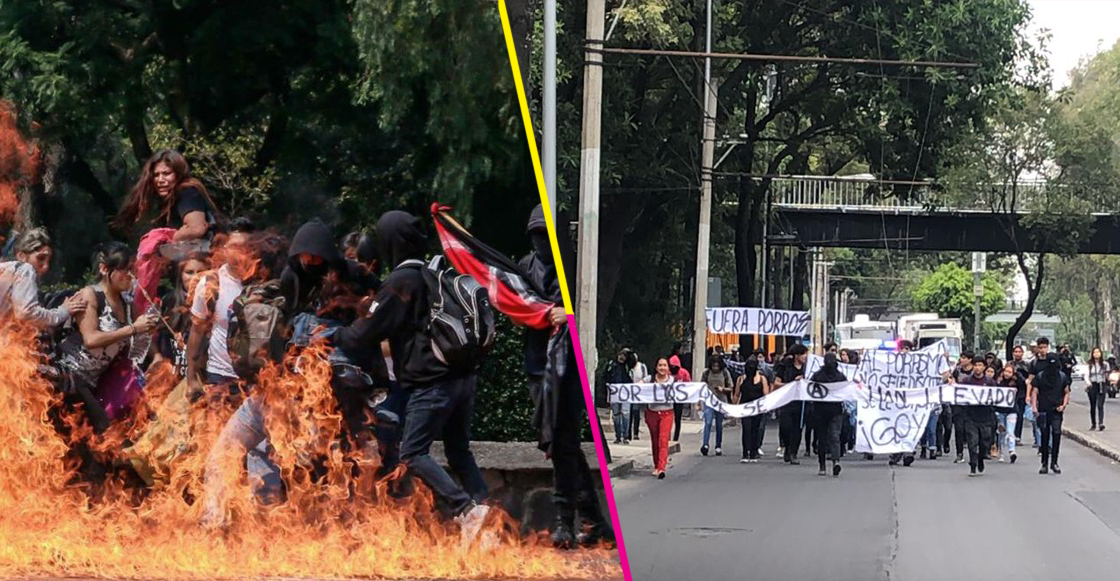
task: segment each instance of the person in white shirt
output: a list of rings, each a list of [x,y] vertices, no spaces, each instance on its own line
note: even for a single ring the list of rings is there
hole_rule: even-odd
[[[60,327],[84,311],[89,303],[77,294],[70,297],[60,306],[54,309],[46,309],[40,303],[38,295],[38,281],[49,272],[52,255],[51,240],[45,229],[35,228],[23,234],[16,244],[16,260],[0,263],[0,318],[11,316],[20,321],[28,323],[42,330],[50,330]]]

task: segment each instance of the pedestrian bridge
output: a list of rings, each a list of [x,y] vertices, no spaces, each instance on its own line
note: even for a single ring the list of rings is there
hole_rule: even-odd
[[[1012,252],[1016,250],[1005,228],[1007,223],[994,215],[988,202],[978,197],[974,203],[950,207],[937,204],[928,184],[914,182],[901,185],[870,178],[791,176],[771,179],[771,202],[776,215],[768,237],[771,244],[807,247],[844,247],[913,250]],[[1078,252],[1092,254],[1120,254],[1120,215],[1101,213],[1086,218],[1094,227],[1093,235],[1082,239]],[[1046,185],[1038,181],[1019,185],[1020,207],[1028,205],[1032,197],[1045,193]],[[1017,238],[1030,252],[1049,251],[1043,244],[1032,243],[1024,230],[1016,224]]]

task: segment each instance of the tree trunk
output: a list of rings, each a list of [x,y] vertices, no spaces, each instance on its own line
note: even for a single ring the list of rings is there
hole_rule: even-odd
[[[1102,317],[1098,321],[1098,325],[1100,333],[1098,345],[1103,349],[1111,350],[1113,341],[1113,323],[1114,317],[1112,308],[1111,273],[1106,269],[1101,270],[1098,288],[1100,295],[1100,299],[1099,304],[1102,311]]]
[[[597,328],[602,328],[605,318],[612,303],[615,292],[620,281],[624,251],[624,240],[646,207],[646,198],[639,196],[629,197],[615,196],[607,200],[602,206],[600,225],[598,277],[599,284],[596,314]]]
[[[1028,294],[1027,302],[1023,311],[1009,329],[1005,341],[1005,360],[1011,360],[1014,341],[1020,331],[1033,314],[1034,306],[1040,292],[1044,277],[1045,254],[1039,253],[1034,282],[1031,281],[1031,272],[1024,253],[1017,253],[1016,257],[1020,271],[1027,280]]]
[[[532,49],[531,40],[533,26],[529,4],[529,0],[512,0],[506,3],[511,33],[513,40],[524,91],[527,101],[531,102],[530,79],[530,61]]]

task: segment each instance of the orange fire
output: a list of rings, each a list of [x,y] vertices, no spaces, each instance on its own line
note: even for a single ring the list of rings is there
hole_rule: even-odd
[[[11,104],[5,101],[0,101],[0,224],[6,225],[11,223],[18,208],[18,188],[26,185],[37,175],[40,157],[38,149],[26,141],[19,131],[16,114]]]
[[[431,497],[421,485],[408,501],[393,501],[385,494],[386,483],[373,481],[376,454],[344,451],[338,444],[342,422],[334,404],[323,346],[292,353],[284,365],[265,368],[259,377],[266,424],[287,489],[284,502],[263,507],[255,498],[235,449],[211,450],[233,408],[203,398],[189,406],[189,431],[169,472],[159,475],[151,488],[125,477],[123,469],[94,486],[76,477],[78,464],[68,456],[69,444],[52,422],[52,411],[60,397],[38,371],[40,362],[30,330],[7,324],[0,326],[0,375],[6,379],[0,394],[0,516],[0,577],[95,577],[183,579],[265,577],[366,578],[622,578],[614,551],[557,552],[539,538],[522,539],[498,522],[492,527],[501,536],[497,549],[461,548],[457,529],[432,517]],[[121,460],[120,451],[170,414],[173,374],[163,367],[150,371],[148,389],[132,417],[97,437],[81,427],[70,431],[70,440],[90,438],[90,448],[105,461]],[[211,457],[234,467],[220,484],[225,523],[221,528],[202,527],[205,467]],[[77,417],[69,417],[70,426],[84,426]]]

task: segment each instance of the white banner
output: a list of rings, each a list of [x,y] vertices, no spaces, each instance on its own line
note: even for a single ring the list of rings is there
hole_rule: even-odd
[[[810,317],[807,311],[793,311],[748,307],[741,308],[707,308],[706,315],[708,332],[718,334],[761,334],[765,335],[802,336],[807,334]]]
[[[868,387],[856,382],[820,383],[800,379],[757,400],[739,405],[722,402],[701,382],[657,384],[608,384],[610,403],[664,404],[701,402],[728,417],[740,418],[769,413],[795,401],[828,402],[857,401],[857,452],[893,453],[915,451],[925,430],[931,411],[942,404],[969,405],[1013,406],[1016,398],[1016,388],[946,384],[925,388]]]

